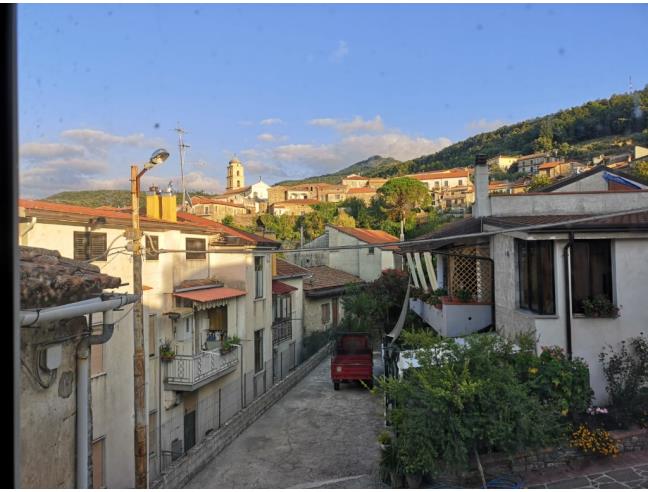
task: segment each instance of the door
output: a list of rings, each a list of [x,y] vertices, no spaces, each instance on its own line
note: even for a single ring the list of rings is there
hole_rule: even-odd
[[[332,301],[332,312],[333,310],[332,317],[332,323],[334,328],[336,328],[338,324],[338,298],[333,298]]]
[[[184,416],[184,435],[185,453],[195,445],[196,439],[196,410],[186,413]]]

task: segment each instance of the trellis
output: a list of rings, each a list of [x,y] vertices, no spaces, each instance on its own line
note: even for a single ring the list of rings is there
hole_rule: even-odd
[[[449,251],[448,262],[448,294],[453,297],[458,297],[461,290],[471,292],[474,301],[480,302],[491,303],[493,299],[492,284],[493,275],[492,266],[492,262],[484,258],[477,258],[473,256],[485,256],[479,247],[471,247],[456,248]]]

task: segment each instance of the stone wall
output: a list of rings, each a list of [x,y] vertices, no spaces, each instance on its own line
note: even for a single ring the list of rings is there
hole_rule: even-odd
[[[570,466],[592,458],[592,456],[584,454],[578,450],[570,447],[548,448],[532,452],[521,452],[510,456],[503,453],[496,453],[479,456],[486,476],[513,474],[521,475],[526,472],[550,468],[556,468]],[[610,431],[610,435],[619,442],[620,453],[644,450],[648,450],[648,429],[625,431]],[[462,475],[461,480],[465,483],[480,483],[480,477],[477,469],[473,469]]]
[[[276,402],[280,399],[324,359],[331,352],[328,344],[313,356],[295,369],[292,373],[272,387],[268,391],[239,412],[218,430],[213,432],[202,441],[189,450],[187,454],[172,463],[158,479],[150,484],[150,488],[180,488],[184,485],[200,471],[220,452]]]

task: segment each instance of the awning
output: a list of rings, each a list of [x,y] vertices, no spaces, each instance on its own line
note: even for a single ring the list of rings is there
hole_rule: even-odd
[[[172,310],[168,312],[164,312],[163,315],[167,315],[173,319],[179,319],[194,315],[193,314],[193,308],[189,307],[177,307],[172,309]]]
[[[172,294],[176,297],[187,299],[197,302],[205,303],[210,302],[224,300],[246,295],[246,292],[241,290],[223,287],[219,287],[215,288],[210,288],[177,293]]]
[[[298,290],[297,288],[277,280],[272,280],[272,293],[275,294],[281,295],[289,293]]]

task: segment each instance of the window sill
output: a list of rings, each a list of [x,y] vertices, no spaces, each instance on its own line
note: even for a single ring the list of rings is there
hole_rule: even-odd
[[[587,316],[583,314],[579,313],[573,313],[572,316],[575,319],[586,319],[590,320],[595,319],[612,320],[616,319],[620,317],[620,315],[614,316]]]
[[[91,379],[96,379],[105,376],[107,376],[107,372],[105,371],[99,373],[92,375],[91,374]]]
[[[255,297],[254,302],[261,301],[265,300],[267,298],[263,297],[258,297],[260,298],[256,298]]]
[[[528,318],[537,319],[559,319],[559,315],[555,314],[546,314],[546,315],[534,313],[534,312],[526,310],[519,308],[518,307],[515,311],[516,313]]]

